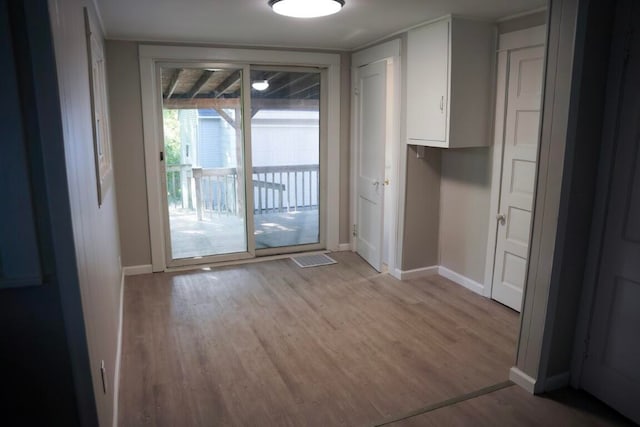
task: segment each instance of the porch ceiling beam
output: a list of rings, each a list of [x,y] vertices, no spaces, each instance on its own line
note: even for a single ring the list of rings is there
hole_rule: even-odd
[[[236,71],[231,74],[223,81],[221,82],[215,90],[216,93],[215,97],[220,98],[229,88],[241,80],[241,76],[239,71]]]
[[[283,84],[279,86],[273,88],[273,90],[268,91],[265,96],[271,97],[275,94],[286,88],[294,85],[303,81],[309,77],[309,74],[304,74],[304,75]]]
[[[185,98],[172,98],[164,101],[163,106],[164,108],[175,109],[206,109],[210,108],[212,109],[235,108],[240,105],[240,99],[232,99],[200,98],[193,98],[189,99]]]
[[[315,99],[319,98],[319,91],[317,90],[311,90],[303,97],[301,98],[306,99]]]
[[[282,77],[285,73],[283,72],[274,72],[267,76],[265,73],[265,78],[269,83],[271,91],[280,87],[275,85],[276,82],[277,84],[278,79]],[[266,92],[269,93],[269,91]]]
[[[166,99],[170,99],[174,92],[177,86],[179,80],[184,71],[184,69],[179,69],[175,70],[171,78],[167,91],[164,98]]]
[[[240,107],[240,100],[236,98],[195,98],[191,99],[177,98],[172,98],[164,101],[163,108],[172,109],[231,109]],[[319,99],[280,99],[258,98],[252,100],[252,109],[258,110],[262,109],[297,110],[317,110],[319,107]]]
[[[317,110],[319,107],[319,99],[268,99],[254,99],[251,101],[253,109],[258,110],[264,109],[305,110]]]
[[[237,122],[222,109],[220,108],[215,108],[215,111],[228,123],[235,129],[237,130],[239,127]]]
[[[271,82],[271,81],[275,81],[281,77],[286,73],[283,72],[275,72],[271,74],[267,79]]]
[[[312,89],[319,85],[319,82],[316,81],[309,85],[298,90],[294,92],[289,94],[290,97],[292,97],[298,94],[303,93]]]
[[[187,96],[189,98],[194,98],[214,73],[214,71],[207,70],[203,70],[202,74],[194,84],[190,90]]]

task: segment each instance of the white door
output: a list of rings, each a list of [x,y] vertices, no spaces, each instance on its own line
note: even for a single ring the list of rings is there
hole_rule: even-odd
[[[357,157],[357,180],[356,184],[357,200],[356,251],[379,272],[382,268],[382,259],[384,192],[384,161],[385,155],[387,95],[386,61],[382,61],[364,66],[359,69],[357,85],[358,144]]]
[[[599,269],[589,330],[587,356],[583,366],[582,387],[636,422],[640,423],[640,304],[640,137],[640,81],[637,77],[640,73],[640,40],[635,34],[621,88],[618,114],[612,117],[614,142],[616,149],[609,188],[607,213],[600,257]],[[624,13],[634,24],[636,32],[640,26],[640,7],[636,2],[635,13]]]
[[[517,50],[510,52],[504,134],[504,146],[502,176],[498,218],[498,226],[492,290],[492,298],[512,308],[517,311],[521,310],[524,282],[525,282],[536,174],[544,57],[545,48],[540,46]]]

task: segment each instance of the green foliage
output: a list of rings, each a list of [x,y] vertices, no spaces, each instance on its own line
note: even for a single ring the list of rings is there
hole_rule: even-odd
[[[180,123],[178,114],[179,110],[173,109],[163,109],[165,159],[166,165],[168,166],[181,164],[181,152],[180,129]],[[169,204],[180,204],[182,195],[180,181],[180,171],[167,171],[167,193]]]
[[[181,153],[180,130],[180,124],[178,116],[179,110],[175,109],[163,109],[164,134],[165,156],[166,165],[177,165],[181,164]]]

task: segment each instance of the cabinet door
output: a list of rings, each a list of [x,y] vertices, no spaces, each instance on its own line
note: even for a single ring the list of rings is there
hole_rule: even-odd
[[[408,102],[407,121],[408,138],[420,140],[441,142],[435,146],[446,146],[447,132],[448,87],[449,41],[450,21],[441,21],[410,31],[408,37],[408,48],[407,57],[408,65],[407,76]],[[427,145],[431,144],[419,141],[408,141],[412,143]]]

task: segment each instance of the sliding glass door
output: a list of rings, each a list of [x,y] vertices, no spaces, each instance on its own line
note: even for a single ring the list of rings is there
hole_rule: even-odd
[[[181,260],[214,260],[223,256],[227,259],[237,258],[234,254],[248,254],[244,152],[242,82],[243,68],[185,67],[177,65],[167,65],[160,68],[162,91],[162,118],[164,137],[164,157],[165,173],[167,238],[166,243],[169,262],[175,265],[182,264]]]
[[[251,257],[260,254],[287,252],[310,248],[319,248],[321,243],[320,105],[321,73],[317,70],[280,70],[242,66],[220,66],[184,64],[161,64],[159,71],[162,100],[162,123],[164,150],[161,156],[164,172],[161,177],[164,191],[165,244],[168,266],[205,263]]]
[[[251,146],[253,177],[254,231],[256,249],[293,247],[320,243],[320,100],[321,76],[319,71],[295,71],[279,69],[253,68],[251,72],[251,106],[252,110],[251,125]]]

